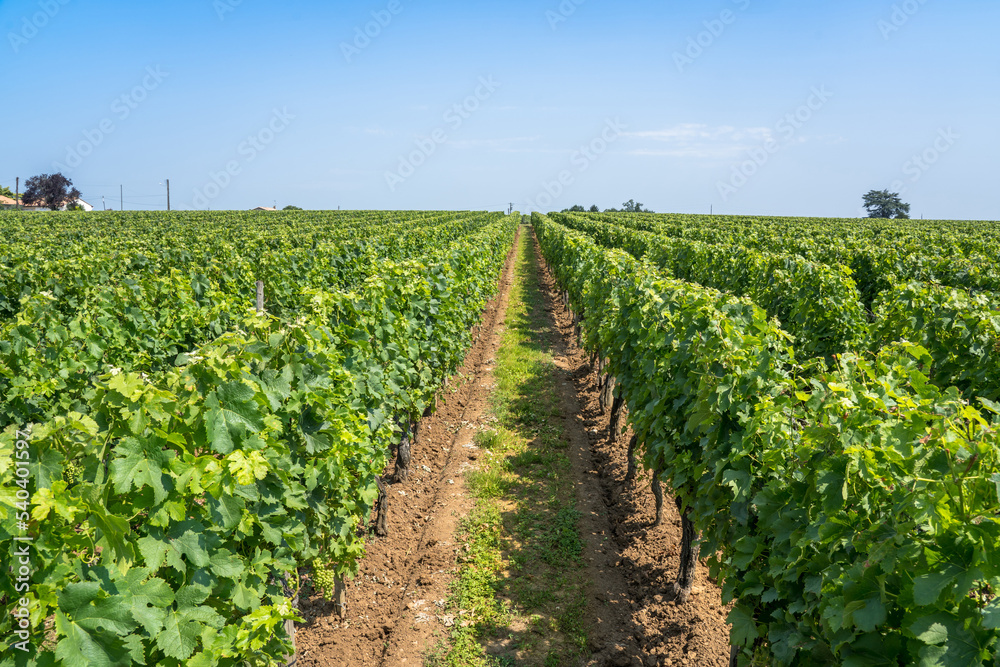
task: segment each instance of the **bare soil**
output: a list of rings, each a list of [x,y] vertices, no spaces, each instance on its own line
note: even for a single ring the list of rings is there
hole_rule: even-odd
[[[687,604],[677,605],[671,588],[678,572],[681,535],[681,522],[672,497],[665,492],[663,526],[652,528],[655,518],[655,502],[651,489],[652,473],[640,473],[635,481],[626,486],[622,484],[627,472],[627,446],[632,433],[628,430],[613,442],[609,437],[610,414],[602,414],[598,398],[598,374],[590,365],[589,355],[577,345],[572,319],[561,303],[555,281],[546,268],[543,279],[557,325],[565,343],[565,367],[572,379],[578,406],[572,419],[580,424],[587,440],[588,450],[581,458],[589,458],[590,468],[584,482],[588,493],[603,506],[611,538],[604,553],[598,551],[591,555],[618,576],[607,580],[602,572],[596,580],[606,588],[619,586],[617,579],[624,580],[623,588],[604,592],[597,587],[594,598],[612,600],[616,594],[622,612],[615,615],[607,636],[628,637],[630,641],[616,651],[604,650],[606,661],[590,663],[597,665],[689,665],[729,667],[729,627],[725,620],[729,610],[722,602],[719,587],[707,577],[707,570],[699,565],[692,597]]]
[[[501,279],[498,297],[488,306],[475,343],[459,373],[441,394],[436,413],[420,423],[415,439],[410,480],[390,487],[389,538],[371,541],[358,578],[348,584],[346,621],[340,623],[332,604],[303,590],[301,610],[306,622],[297,626],[298,665],[333,667],[419,667],[429,649],[448,634],[448,625],[462,621],[445,615],[443,608],[457,564],[456,533],[472,505],[464,484],[464,473],[475,467],[480,453],[471,439],[487,415],[495,365],[516,262],[512,251]],[[546,308],[558,333],[556,363],[566,376],[559,385],[560,403],[571,448],[585,561],[592,587],[588,606],[590,665],[642,666],[675,665],[728,666],[728,628],[718,589],[699,568],[694,595],[687,605],[675,606],[670,590],[679,565],[680,521],[671,498],[666,499],[666,519],[662,528],[650,529],[655,513],[649,475],[640,474],[637,482],[624,488],[628,434],[608,443],[608,415],[600,414],[596,377],[586,353],[577,347],[570,318],[561,304],[552,278],[544,271],[543,284],[548,297]],[[527,241],[537,248],[533,233]]]

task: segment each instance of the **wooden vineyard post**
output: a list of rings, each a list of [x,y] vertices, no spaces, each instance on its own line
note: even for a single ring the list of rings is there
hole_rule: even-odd
[[[335,579],[334,601],[335,609],[339,619],[342,621],[347,621],[347,587],[343,577],[339,576]]]
[[[377,537],[383,538],[388,537],[388,529],[387,525],[388,515],[388,503],[389,493],[387,484],[381,477],[376,477],[376,481],[379,491],[379,496],[377,502],[376,522],[375,533]]]
[[[293,667],[297,662],[297,653],[295,645],[295,632],[296,634],[295,623],[293,620],[285,620],[285,631],[291,639],[292,645],[292,653],[284,657],[286,667]]]
[[[258,314],[263,314],[264,310],[264,285],[263,281],[258,280],[256,284],[256,309]]]
[[[296,632],[295,621],[291,620],[285,620],[285,630],[292,643],[292,650],[291,654],[284,657],[286,667],[293,667],[297,662],[297,653],[295,640]],[[284,576],[281,581],[284,591],[284,595],[291,599],[292,608],[299,609],[299,594],[296,590],[292,599],[293,592],[289,584],[288,577]]]

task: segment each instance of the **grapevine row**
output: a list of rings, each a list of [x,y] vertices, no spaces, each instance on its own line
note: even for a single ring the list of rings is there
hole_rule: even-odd
[[[831,370],[809,371],[796,364],[790,337],[753,302],[672,278],[622,252],[603,248],[587,236],[537,215],[533,220],[544,255],[581,319],[585,345],[605,360],[625,403],[645,464],[673,486],[684,517],[701,535],[700,550],[723,585],[724,600],[736,602],[730,616],[735,663],[746,665],[988,665],[1000,660],[1000,602],[994,596],[1000,581],[1000,435],[1000,406],[983,398],[971,404],[955,389],[939,390],[921,370],[931,361],[920,347],[905,343],[892,344],[874,358],[843,354]],[[690,572],[681,572],[680,589],[690,585]]]
[[[19,395],[32,420],[11,424],[0,436],[0,541],[11,545],[23,522],[32,538],[30,590],[23,594],[9,577],[0,583],[0,595],[10,602],[26,594],[30,610],[28,653],[11,651],[17,619],[5,615],[0,624],[6,666],[17,665],[233,665],[274,663],[291,649],[283,623],[298,616],[290,604],[300,569],[309,566],[342,577],[355,573],[390,450],[430,404],[441,382],[456,370],[513,242],[516,220],[492,215],[478,231],[454,241],[446,234],[428,237],[417,260],[375,259],[348,288],[305,284],[293,318],[282,319],[230,304],[222,331],[151,371],[109,367],[93,331],[76,330],[48,295],[19,314],[18,338],[3,342],[5,358],[59,369],[49,383],[78,379],[81,389],[68,398],[62,388],[51,389],[45,406],[29,404],[45,384],[40,377]],[[31,505],[20,501],[16,461],[20,451],[30,452]],[[196,315],[198,294],[181,309],[163,308],[170,285],[163,285],[160,323]],[[32,330],[36,307],[53,309],[37,340]],[[144,317],[158,305],[138,301],[158,294],[138,291],[133,307]],[[14,566],[13,553],[4,553],[3,569]],[[8,387],[19,388],[19,376],[7,377]],[[92,314],[95,326],[112,313]],[[188,276],[180,275],[175,286],[183,291]],[[133,334],[119,324],[124,340]]]
[[[922,345],[933,360],[924,370],[937,386],[958,386],[966,398],[980,396],[995,400],[1000,399],[1000,312],[992,295],[915,281],[897,283],[883,290],[872,305],[873,311],[867,318],[850,271],[840,264],[828,265],[804,259],[800,256],[757,250],[739,245],[718,245],[631,229],[611,222],[595,223],[584,217],[554,214],[551,219],[589,234],[601,245],[623,249],[650,262],[675,277],[753,300],[795,337],[797,355],[803,360],[818,356],[828,357],[843,352],[877,352],[888,344],[904,340]]]

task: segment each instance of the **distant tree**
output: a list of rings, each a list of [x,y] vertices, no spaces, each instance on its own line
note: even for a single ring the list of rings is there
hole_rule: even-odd
[[[878,191],[873,190],[863,196],[864,206],[869,214],[869,218],[900,219],[909,219],[910,204],[902,202],[898,193],[892,193],[887,190]]]
[[[285,211],[299,211],[304,210],[301,208],[293,205],[289,205],[285,207],[282,209]]]
[[[7,197],[11,199],[15,199],[15,193],[8,188],[4,186],[0,186],[0,196]]]
[[[604,210],[605,213],[613,213],[620,212],[619,209],[613,208],[609,208]]]
[[[623,203],[622,212],[639,213],[650,213],[653,212],[642,208],[644,204],[635,202],[632,198],[627,202]]]
[[[589,212],[594,213],[598,213],[601,211],[600,210],[597,205],[592,205],[589,210]]]
[[[575,205],[571,207],[562,211],[563,213],[572,212],[585,212],[585,208],[580,205]]]
[[[22,200],[25,205],[34,206],[41,206],[54,211],[60,209],[65,205],[72,206],[81,196],[80,191],[72,186],[72,181],[59,173],[51,175],[45,174],[29,178],[26,182],[26,186]]]

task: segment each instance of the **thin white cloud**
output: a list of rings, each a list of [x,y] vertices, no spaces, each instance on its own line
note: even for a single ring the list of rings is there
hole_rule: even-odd
[[[345,128],[349,132],[356,135],[361,135],[385,137],[395,136],[395,132],[379,126],[367,126],[363,127],[355,126],[350,126]]]
[[[543,138],[539,136],[528,136],[526,137],[516,137],[489,139],[465,140],[449,140],[448,144],[460,149],[483,148],[507,152],[517,152],[531,150],[526,148],[518,148],[518,146],[539,141]]]
[[[625,137],[635,140],[644,145],[627,150],[626,154],[640,156],[655,156],[712,159],[730,159],[741,154],[749,149],[775,139],[774,132],[771,128],[763,127],[739,128],[727,125],[719,126],[711,126],[704,124],[686,123],[658,130],[637,131],[624,133]]]

